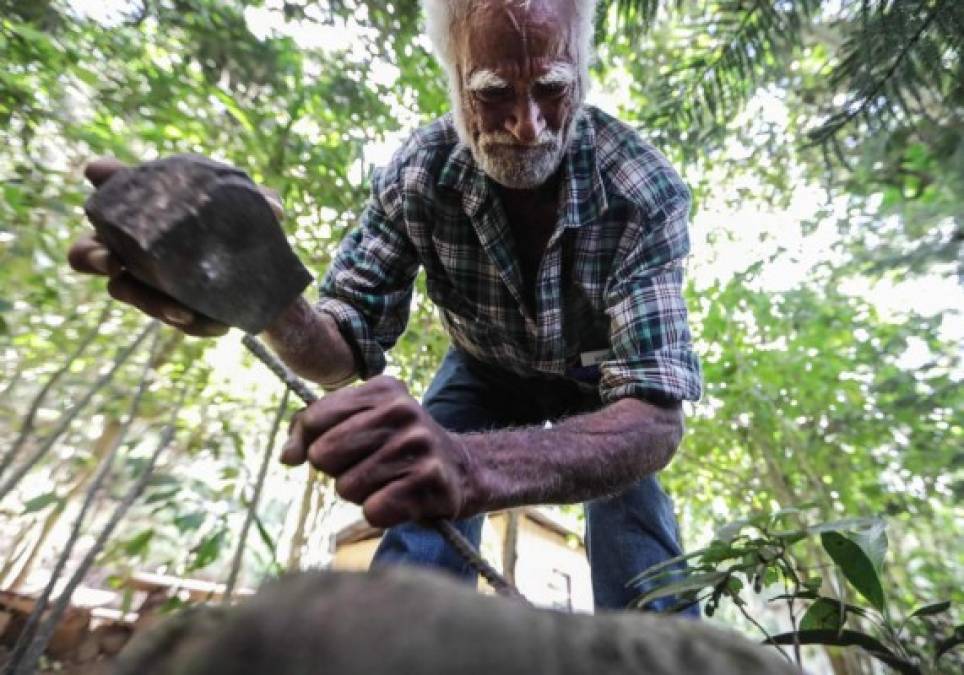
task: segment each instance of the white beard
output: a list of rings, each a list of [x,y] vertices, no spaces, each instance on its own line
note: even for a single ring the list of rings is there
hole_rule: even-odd
[[[474,157],[484,172],[496,182],[510,189],[530,189],[538,187],[547,181],[558,168],[566,152],[570,135],[568,128],[558,133],[545,129],[533,144],[521,144],[508,132],[481,133],[475,140],[471,147]]]
[[[462,91],[451,85],[452,79],[450,75],[450,92],[453,108],[455,128],[459,139],[470,148],[473,157],[485,174],[498,183],[510,189],[532,189],[545,183],[559,167],[568,149],[574,129],[581,114],[582,93],[580,88],[572,107],[568,124],[559,132],[553,132],[548,129],[543,130],[536,142],[524,147],[508,132],[481,133],[475,140],[468,128],[465,112],[468,103],[464,100]]]

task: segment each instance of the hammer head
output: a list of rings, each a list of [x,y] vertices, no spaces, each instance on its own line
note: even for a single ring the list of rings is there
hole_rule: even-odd
[[[87,201],[84,209],[102,241],[137,279],[169,295],[194,311],[253,334],[261,331],[302,293],[313,278],[292,251],[277,220],[265,198],[244,171],[196,155],[178,155],[117,171]]]

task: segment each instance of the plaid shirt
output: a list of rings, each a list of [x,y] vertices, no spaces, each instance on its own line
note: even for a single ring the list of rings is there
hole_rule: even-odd
[[[361,226],[346,237],[321,283],[320,309],[333,316],[356,350],[364,378],[375,375],[385,368],[384,351],[393,346],[407,323],[415,278],[420,266],[425,268],[428,296],[439,306],[442,321],[454,344],[479,360],[525,375],[555,375],[593,382],[605,403],[625,397],[697,400],[701,391],[700,365],[692,348],[686,308],[682,299],[683,259],[688,253],[689,191],[665,158],[627,126],[595,108],[587,107],[578,121],[571,146],[564,160],[558,224],[548,243],[536,280],[534,313],[528,306],[510,228],[492,185],[459,139],[448,115],[415,132],[384,170],[374,176],[372,197],[362,217]]]

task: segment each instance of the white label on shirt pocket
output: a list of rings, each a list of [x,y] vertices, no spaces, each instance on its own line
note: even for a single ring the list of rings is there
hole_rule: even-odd
[[[580,353],[580,359],[581,365],[585,367],[597,365],[605,361],[610,354],[610,350],[606,349],[600,350]]]

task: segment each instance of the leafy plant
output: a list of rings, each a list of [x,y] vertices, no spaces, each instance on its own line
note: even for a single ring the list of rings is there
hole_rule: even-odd
[[[854,518],[806,526],[787,527],[787,520],[802,520],[804,509],[790,508],[771,513],[761,513],[722,526],[708,546],[653,566],[630,582],[646,590],[633,604],[644,609],[657,598],[676,597],[675,610],[681,610],[703,601],[705,614],[711,617],[725,599],[733,603],[742,614],[765,635],[765,644],[775,645],[790,660],[780,646],[793,646],[797,665],[801,664],[801,645],[855,647],[901,673],[922,675],[940,670],[950,659],[950,651],[964,642],[964,624],[953,627],[947,617],[952,607],[949,600],[925,604],[896,621],[888,604],[882,572],[887,545],[886,522],[880,518]],[[793,630],[772,636],[751,614],[741,592],[749,585],[757,594],[779,583],[784,587],[770,602],[785,602]],[[839,573],[837,594],[825,578],[808,573],[813,566],[804,563],[805,547],[819,538],[820,552],[831,560],[829,567]],[[862,605],[845,601],[847,588],[855,590]],[[910,630],[914,623],[924,623],[922,635]],[[681,574],[679,564],[686,561],[689,567]],[[936,626],[936,617],[944,618]]]

